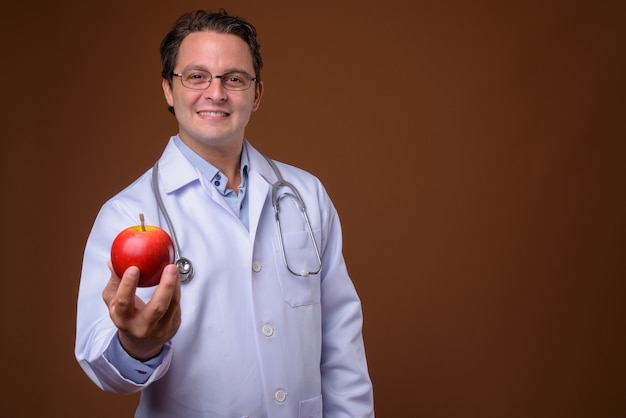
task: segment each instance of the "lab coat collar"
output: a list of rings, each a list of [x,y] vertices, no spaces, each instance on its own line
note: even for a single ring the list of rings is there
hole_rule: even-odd
[[[175,144],[172,136],[169,141],[159,161],[159,169],[162,174],[161,179],[164,191],[170,193],[192,182],[200,179],[200,175],[198,171],[184,156]],[[250,172],[256,172],[270,185],[276,181],[276,176],[268,163],[262,154],[253,147],[248,141],[244,139],[244,146],[247,150],[250,167]]]
[[[244,140],[244,145],[247,149],[249,162],[250,166],[250,170],[254,172],[258,172],[260,175],[268,184],[272,185],[277,181],[276,175],[273,171],[271,167],[263,155],[258,151],[246,140]]]
[[[163,190],[168,194],[192,182],[200,179],[200,173],[184,156],[174,142],[174,137],[171,137],[159,161],[160,181],[161,179]]]
[[[244,139],[244,145],[248,154],[249,170],[248,187],[249,217],[249,229],[252,240],[254,240],[262,211],[269,198],[271,187],[277,179],[275,174],[263,155],[252,146],[248,141]],[[169,194],[195,181],[200,181],[200,173],[179,150],[172,137],[168,143],[159,161],[160,179],[163,191]]]

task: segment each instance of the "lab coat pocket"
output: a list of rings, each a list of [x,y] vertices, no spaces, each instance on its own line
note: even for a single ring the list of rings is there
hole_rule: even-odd
[[[293,274],[286,268],[279,242],[275,242],[275,260],[282,292],[284,300],[292,307],[306,306],[320,303],[320,274],[313,274],[302,276],[298,276]],[[308,231],[284,232],[283,235],[284,252],[290,268],[294,271],[298,273],[318,270],[319,264],[315,250]],[[319,237],[319,231],[314,231],[315,238]]]
[[[305,400],[300,402],[298,418],[323,418],[323,404],[321,394],[319,396]]]

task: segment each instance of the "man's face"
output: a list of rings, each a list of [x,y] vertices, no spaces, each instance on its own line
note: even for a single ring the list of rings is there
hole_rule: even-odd
[[[245,128],[252,112],[258,109],[263,89],[262,83],[252,82],[250,89],[239,91],[227,90],[223,88],[221,79],[213,79],[209,87],[204,90],[195,90],[184,87],[178,77],[174,77],[171,87],[167,81],[163,79],[163,89],[168,105],[173,106],[179,126],[179,135],[188,146],[201,154],[209,149],[240,150]],[[182,41],[179,51],[174,73],[182,73],[190,69],[207,71],[213,75],[221,75],[230,71],[241,71],[256,76],[250,51],[246,43],[240,38],[234,35],[209,32],[193,32]]]

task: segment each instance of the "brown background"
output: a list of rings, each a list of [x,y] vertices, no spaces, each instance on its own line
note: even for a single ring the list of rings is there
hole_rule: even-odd
[[[273,2],[269,1],[122,1],[92,2],[63,0],[51,2],[12,2],[2,7],[2,204],[2,286],[0,358],[2,362],[1,416],[11,417],[130,417],[138,397],[101,393],[82,372],[73,358],[75,303],[84,243],[100,204],[151,166],[176,128],[161,93],[158,45],[176,16],[191,9],[224,7],[251,20],[258,28],[264,53],[266,90],[261,109],[254,116],[246,136],[263,152],[311,171],[324,181],[339,211],[344,227],[346,260],[364,304],[366,345],[379,417],[625,417],[626,233],[625,211],[626,17],[621,1],[383,1],[366,6],[360,1]]]

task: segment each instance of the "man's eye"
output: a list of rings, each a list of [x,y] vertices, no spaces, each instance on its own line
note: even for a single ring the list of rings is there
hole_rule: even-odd
[[[199,81],[206,80],[207,78],[207,76],[200,73],[192,73],[187,76],[187,79],[194,81]]]
[[[239,84],[240,83],[244,83],[244,79],[235,75],[231,75],[227,77],[227,81],[231,83]]]

